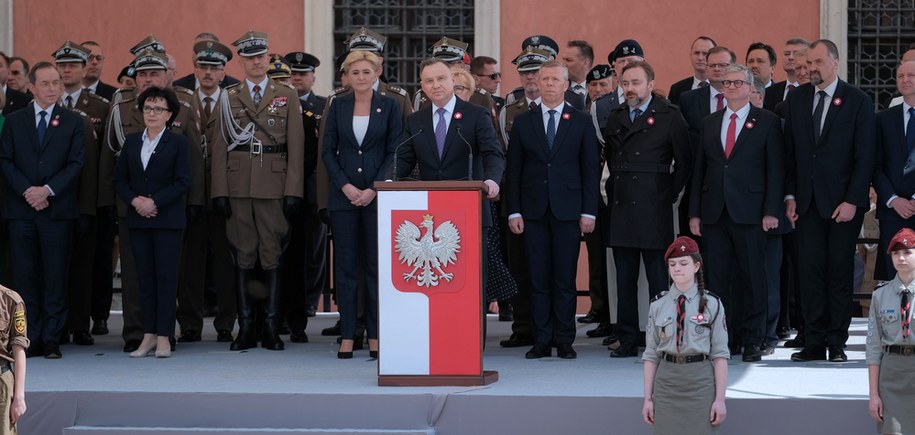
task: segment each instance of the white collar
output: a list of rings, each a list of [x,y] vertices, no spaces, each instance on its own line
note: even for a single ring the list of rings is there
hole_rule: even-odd
[[[246,80],[245,80],[250,92],[253,92],[254,86],[259,86],[262,93],[266,90],[267,83],[269,79],[269,76],[265,76],[263,80],[259,83],[255,83],[246,78]]]
[[[453,114],[457,99],[455,95],[452,95],[452,96],[448,103],[446,103],[444,107],[440,107],[443,108],[449,113]],[[440,108],[433,103],[432,106],[432,111],[434,115]]]

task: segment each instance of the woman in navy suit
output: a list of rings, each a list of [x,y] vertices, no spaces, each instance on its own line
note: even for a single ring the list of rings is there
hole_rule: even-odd
[[[380,68],[379,57],[367,51],[354,51],[347,56],[343,64],[344,75],[353,90],[331,99],[324,127],[322,158],[327,170],[329,180],[328,205],[334,237],[334,273],[338,304],[341,317],[341,343],[338,354],[341,359],[352,358],[357,314],[357,290],[361,263],[365,271],[366,295],[366,326],[371,357],[377,356],[378,343],[377,318],[378,273],[377,256],[377,212],[373,182],[383,180],[402,131],[402,119],[397,101],[373,91],[373,86]]]
[[[142,111],[146,128],[142,133],[127,136],[115,168],[114,183],[118,196],[128,205],[127,225],[130,231],[131,247],[135,256],[140,286],[141,308],[144,336],[139,348],[130,354],[131,357],[144,357],[155,351],[155,357],[165,358],[170,356],[169,338],[174,335],[175,329],[178,262],[184,229],[186,225],[185,196],[190,187],[191,179],[189,145],[186,137],[168,131],[168,126],[179,113],[180,105],[173,90],[151,87],[138,96],[138,104]]]

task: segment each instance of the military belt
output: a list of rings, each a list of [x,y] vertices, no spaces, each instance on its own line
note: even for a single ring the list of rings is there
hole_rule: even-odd
[[[281,145],[274,145],[270,146],[266,145],[262,145],[257,147],[260,153],[287,153],[287,145],[283,144]],[[231,150],[233,151],[250,152],[251,150],[251,146],[247,144],[242,145],[240,144]]]
[[[705,354],[685,355],[675,355],[664,353],[663,356],[664,360],[672,363],[681,364],[700,362],[708,360],[709,356]]]
[[[906,356],[910,356],[915,355],[915,346],[909,345],[891,345],[884,348],[886,353],[896,354]]]
[[[619,162],[610,162],[610,172],[630,172],[653,173],[670,173],[670,163],[641,163]]]

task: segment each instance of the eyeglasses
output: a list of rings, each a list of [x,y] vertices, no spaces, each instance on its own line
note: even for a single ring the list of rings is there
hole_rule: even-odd
[[[730,64],[726,63],[715,63],[711,64],[708,64],[707,67],[715,69],[723,69],[725,68]]]
[[[730,87],[733,85],[734,88],[740,88],[744,85],[749,83],[748,82],[741,80],[724,80],[721,82],[724,87]]]
[[[102,55],[89,55],[88,60],[92,61],[93,60],[100,62],[105,60],[106,57]]]
[[[453,91],[456,93],[461,93],[468,89],[468,88],[462,85],[456,85],[453,87]]]
[[[170,112],[169,108],[164,107],[160,107],[144,106],[142,111],[146,114],[153,114],[158,116],[165,112]]]
[[[500,78],[501,76],[501,72],[498,72],[487,75],[481,74],[474,74],[475,76],[482,77],[487,77],[491,79],[492,80],[496,80]]]

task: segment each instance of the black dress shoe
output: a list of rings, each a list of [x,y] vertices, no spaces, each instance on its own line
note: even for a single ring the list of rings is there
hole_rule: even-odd
[[[848,360],[847,356],[841,346],[828,346],[828,360],[831,362],[845,362]]]
[[[761,346],[760,347],[760,351],[763,356],[771,355],[773,354],[775,349],[772,345],[765,344]]]
[[[188,343],[193,342],[197,342],[201,341],[201,336],[200,332],[193,330],[187,330],[189,331],[184,331],[181,335],[177,340],[177,342]]]
[[[353,353],[352,351],[348,352],[342,352],[338,351],[337,354],[337,358],[340,359],[352,359],[353,357]]]
[[[340,322],[338,321],[335,325],[331,327],[325,328],[321,331],[321,335],[324,336],[338,336],[342,333],[341,332]]]
[[[44,358],[49,359],[58,359],[63,358],[58,344],[56,343],[44,343],[43,348],[44,352]]]
[[[586,332],[586,336],[594,338],[599,337],[606,337],[612,335],[612,328],[610,322],[600,322],[598,326],[595,328]]]
[[[217,330],[217,342],[232,342],[234,339],[230,330]]]
[[[593,311],[589,311],[585,316],[580,317],[577,321],[580,323],[595,323],[599,322],[599,314]]]
[[[91,330],[91,335],[108,335],[109,331],[107,324],[107,320],[96,320]]]
[[[795,338],[786,341],[784,345],[785,348],[802,348],[806,347],[806,343],[805,339],[803,335],[799,333]]]
[[[552,354],[552,348],[550,345],[542,344],[535,344],[525,355],[525,359],[537,359],[545,357],[550,357]]]
[[[378,351],[376,350],[370,350],[369,352],[370,358],[378,359]]]
[[[498,316],[498,320],[501,322],[513,322],[514,319],[512,310],[504,310],[500,309]]]
[[[777,337],[781,340],[785,340],[789,338],[790,336],[790,328],[789,328],[785,326],[781,326],[777,328],[776,333]]]
[[[571,344],[557,344],[557,357],[564,359],[573,359],[577,358],[577,353],[573,348]]]
[[[500,347],[511,348],[530,346],[534,344],[533,338],[518,334],[512,334],[508,340],[504,340],[500,341]]]
[[[748,345],[744,347],[742,355],[742,360],[745,362],[757,362],[761,361],[762,353],[759,345]]]
[[[799,352],[794,353],[790,356],[792,361],[801,362],[821,360],[826,360],[826,349],[822,347],[817,347],[809,346],[804,348]]]
[[[608,336],[602,341],[602,345],[607,346],[609,346],[619,341],[618,335],[612,334]]]
[[[313,305],[307,305],[305,309],[305,313],[307,317],[316,317],[317,309],[317,307]]]
[[[638,346],[635,344],[631,344],[621,343],[620,347],[610,352],[610,357],[614,358],[637,357],[638,355]]]
[[[292,331],[290,334],[290,341],[294,343],[308,343],[309,341],[307,334],[303,331]]]
[[[95,343],[94,339],[88,332],[84,331],[78,331],[73,333],[73,343],[84,346],[93,345]]]
[[[130,339],[125,342],[125,344],[123,348],[123,352],[132,352],[136,351],[139,347],[141,343],[141,340],[137,339]]]

